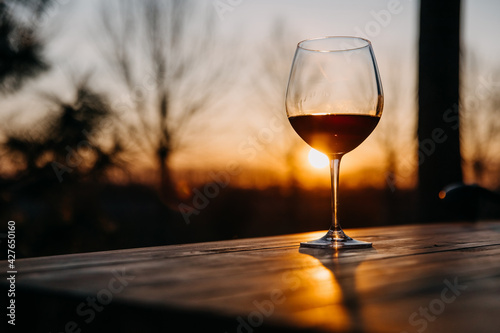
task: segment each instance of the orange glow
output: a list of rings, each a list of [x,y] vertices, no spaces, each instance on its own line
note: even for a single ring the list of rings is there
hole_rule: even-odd
[[[298,252],[302,255],[300,258],[302,270],[293,272],[295,278],[301,281],[294,293],[287,295],[291,308],[296,310],[299,303],[302,310],[294,312],[294,323],[298,326],[322,328],[329,331],[349,331],[355,329],[362,329],[364,320],[363,309],[356,300],[358,299],[357,278],[358,267],[366,256],[362,256],[359,262],[353,262],[344,256],[340,256],[337,252],[306,248],[301,248]],[[319,232],[314,234],[307,234],[313,238],[325,232]]]
[[[305,254],[298,254],[303,268],[292,272],[288,278],[293,277],[297,282],[297,289],[287,295],[287,302],[283,305],[295,310],[293,318],[294,324],[300,327],[327,327],[339,331],[347,331],[350,327],[350,321],[349,312],[344,303],[343,291],[339,283],[331,270],[327,269],[320,261],[312,256]],[[321,232],[312,236],[315,236],[325,233]],[[297,312],[297,308],[302,309]]]
[[[294,314],[295,319],[300,325],[309,326],[327,326],[337,331],[345,331],[349,329],[350,323],[350,319],[348,311],[345,306],[343,298],[343,293],[341,288],[331,271],[324,267],[319,265],[308,270],[304,270],[304,278],[307,278],[303,292],[307,299],[302,299],[302,304],[308,304],[307,308]],[[316,306],[311,306],[311,304],[316,304]]]

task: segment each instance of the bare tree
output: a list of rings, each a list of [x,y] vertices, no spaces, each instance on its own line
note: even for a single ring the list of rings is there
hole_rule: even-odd
[[[260,158],[267,158],[268,163],[276,164],[276,169],[286,170],[285,189],[286,218],[291,228],[300,228],[299,208],[300,204],[300,189],[298,180],[300,173],[298,154],[302,141],[292,128],[287,118],[285,110],[285,94],[293,58],[298,39],[292,29],[285,25],[284,21],[277,19],[271,29],[269,35],[260,46],[263,51],[252,81],[252,86],[259,102],[258,107],[263,113],[267,119],[267,124],[272,124],[272,128],[281,129],[274,136],[272,142],[267,143],[262,151],[264,155]]]
[[[384,156],[386,181],[387,189],[393,192],[398,188],[400,182],[403,181],[409,182],[409,177],[414,177],[414,169],[407,152],[416,149],[416,116],[409,107],[407,100],[409,94],[403,90],[399,78],[400,73],[393,71],[389,71],[384,78],[384,85],[385,95],[383,115],[380,123],[374,135],[382,150]],[[397,64],[396,59],[390,63]],[[395,68],[399,68],[396,64]]]
[[[405,183],[411,183],[415,177],[416,173],[416,166],[413,162],[413,157],[409,156],[409,152],[416,150],[417,143],[416,136],[416,111],[410,107],[408,100],[411,95],[408,91],[404,91],[399,79],[401,73],[394,70],[389,70],[384,77],[384,89],[385,95],[383,115],[379,125],[374,134],[375,139],[381,149],[384,162],[384,170],[386,185],[385,190],[385,197],[386,203],[385,207],[386,221],[391,224],[397,223],[401,212],[398,210],[400,197],[397,191]],[[397,60],[393,59],[391,68],[401,68],[397,64]]]
[[[214,107],[224,94],[224,86],[227,82],[227,69],[223,68],[225,59],[223,54],[217,53],[214,31],[215,27],[212,12],[203,12],[204,7],[187,0],[162,1],[158,0],[106,2],[101,9],[101,41],[99,47],[118,81],[127,91],[126,96],[117,100],[114,106],[124,117],[124,130],[128,138],[133,140],[140,150],[154,156],[159,170],[160,191],[166,198],[172,198],[174,191],[169,164],[172,154],[190,144],[189,133],[202,131],[206,123],[193,121]]]
[[[279,123],[279,127],[283,129],[269,147],[266,151],[270,155],[270,160],[279,165],[285,165],[287,172],[288,186],[293,192],[297,185],[298,166],[297,153],[301,140],[291,127],[287,119],[285,112],[285,92],[295,49],[297,40],[285,25],[284,21],[278,19],[273,26],[269,36],[262,47],[266,52],[262,55],[259,68],[252,82],[255,92],[259,97],[258,101],[261,105],[261,109],[265,112],[270,121],[275,121]]]
[[[481,69],[476,55],[472,53],[465,53],[462,57],[463,61],[462,70],[464,78],[461,82],[461,102],[463,122],[461,124],[463,132],[463,138],[462,143],[464,159],[464,168],[471,174],[473,181],[483,186],[491,188],[499,185],[498,168],[500,164],[498,144],[500,137],[500,119],[498,115],[500,108],[500,87],[497,83],[500,79],[500,68],[488,70],[488,74],[481,73]]]

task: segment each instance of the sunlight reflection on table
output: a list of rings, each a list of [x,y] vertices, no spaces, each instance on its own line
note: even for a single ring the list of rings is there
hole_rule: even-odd
[[[294,273],[300,280],[299,287],[288,298],[291,307],[296,310],[293,317],[299,326],[316,326],[338,331],[354,331],[363,330],[363,318],[356,288],[356,274],[357,268],[367,257],[376,251],[372,249],[354,252],[337,252],[333,250],[299,248],[300,259],[303,263],[303,269]]]

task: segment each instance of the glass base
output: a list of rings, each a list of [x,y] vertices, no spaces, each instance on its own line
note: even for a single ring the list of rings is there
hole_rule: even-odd
[[[318,248],[339,249],[364,248],[371,248],[373,243],[361,241],[355,240],[346,235],[342,230],[337,231],[329,230],[326,235],[316,240],[305,242],[300,242],[300,247]]]

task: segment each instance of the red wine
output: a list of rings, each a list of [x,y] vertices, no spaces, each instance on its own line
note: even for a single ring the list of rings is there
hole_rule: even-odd
[[[366,139],[374,129],[378,123],[380,117],[376,116],[357,114],[319,114],[315,115],[302,115],[290,117],[289,120],[294,129],[304,141],[317,150],[327,154],[344,154],[354,149]]]

